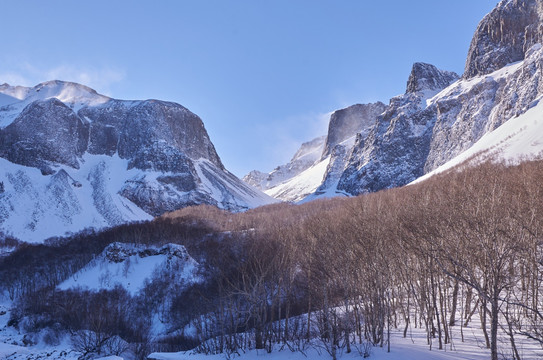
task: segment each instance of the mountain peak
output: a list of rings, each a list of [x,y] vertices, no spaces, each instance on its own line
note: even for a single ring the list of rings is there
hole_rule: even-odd
[[[541,43],[543,39],[543,28],[541,24],[543,20],[543,0],[502,0],[496,8],[484,17],[479,24],[472,39],[468,53],[465,69],[463,77],[467,79],[479,75],[486,75],[503,67],[508,64],[523,60],[527,50],[537,43]]]
[[[406,93],[413,93],[428,90],[440,90],[446,87],[459,78],[459,77],[456,73],[442,70],[439,69],[433,65],[421,62],[417,62],[413,64],[407,84]]]
[[[46,100],[51,98],[55,98],[67,104],[74,104],[97,105],[112,100],[108,97],[100,94],[93,89],[84,85],[72,82],[57,80],[50,80],[39,84],[33,87],[16,86],[12,86],[6,83],[0,85],[0,93],[12,97],[14,102],[23,101],[27,103],[38,100]]]

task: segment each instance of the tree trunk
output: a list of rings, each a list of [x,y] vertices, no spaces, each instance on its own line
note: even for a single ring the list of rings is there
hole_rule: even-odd
[[[451,316],[450,314],[449,326],[455,326],[455,319],[457,308],[458,297],[459,285],[459,281],[455,279],[455,282],[452,297]]]
[[[499,304],[498,293],[494,293],[491,302],[491,337],[490,341],[491,351],[491,360],[498,360],[497,338],[498,332],[498,324],[499,308]]]

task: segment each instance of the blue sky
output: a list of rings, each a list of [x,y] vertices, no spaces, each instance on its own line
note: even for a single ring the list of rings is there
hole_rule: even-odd
[[[275,166],[288,161],[301,143],[326,132],[328,112],[354,104],[381,101],[387,103],[391,97],[403,93],[412,64],[418,61],[431,63],[443,69],[462,73],[469,44],[477,23],[497,4],[496,0],[466,0],[444,1],[429,0],[349,1],[294,0],[212,1],[71,1],[65,0],[37,1],[15,0],[1,2],[3,37],[0,59],[0,83],[31,86],[43,81],[56,79],[80,82],[108,95],[122,99],[160,99],[178,102],[200,116],[226,167],[240,177],[252,169],[270,171]]]

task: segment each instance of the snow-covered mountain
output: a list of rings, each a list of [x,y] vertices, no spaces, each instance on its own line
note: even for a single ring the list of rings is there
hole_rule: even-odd
[[[150,218],[185,206],[204,203],[216,205],[222,208],[237,211],[273,202],[270,197],[247,185],[225,169],[211,142],[200,118],[179,104],[156,100],[134,101],[117,100],[99,94],[84,85],[59,81],[50,81],[31,88],[16,86],[0,85],[0,212],[0,230],[26,241],[37,241],[90,227],[100,228]]]
[[[473,154],[472,148],[482,137],[496,129],[509,120],[525,113],[537,104],[543,95],[543,31],[540,25],[543,20],[543,0],[504,0],[479,23],[469,49],[464,73],[462,77],[429,64],[415,63],[409,76],[405,93],[391,99],[388,105],[372,118],[371,125],[364,131],[358,130],[353,145],[333,148],[327,145],[321,161],[328,161],[327,166],[315,162],[311,171],[295,175],[272,189],[265,190],[268,194],[283,200],[306,201],[323,196],[354,195],[405,185],[426,174],[466,152]],[[527,144],[523,156],[534,155],[540,151],[538,147]],[[337,125],[330,120],[329,138]],[[487,150],[479,142],[478,151]]]
[[[540,24],[543,17],[543,3],[539,0],[512,0],[502,2],[481,21],[474,35],[468,54],[465,73],[462,77],[426,101],[426,106],[403,117],[389,122],[384,116],[377,121],[382,124],[373,141],[357,144],[347,167],[340,180],[338,188],[353,195],[403,185],[433,170],[471,148],[481,138],[513,117],[521,115],[537,103],[543,94],[541,65],[543,61]]]
[[[243,178],[244,181],[250,185],[263,190],[271,189],[284,182],[303,172],[320,160],[325,144],[326,137],[322,136],[302,144],[300,148],[295,154],[289,163],[276,167],[271,173],[264,173],[257,170],[252,171]]]
[[[371,104],[358,104],[333,112],[330,117],[329,126],[327,135],[315,139],[302,145],[289,163],[278,167],[268,174],[254,170],[242,179],[246,182],[262,190],[267,194],[275,198],[285,201],[300,201],[317,192],[321,195],[330,191],[329,197],[335,195],[335,186],[347,159],[354,145],[357,134],[367,135],[376,118],[387,107],[382,103],[378,102]]]

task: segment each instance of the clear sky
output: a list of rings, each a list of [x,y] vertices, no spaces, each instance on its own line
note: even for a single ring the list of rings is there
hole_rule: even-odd
[[[403,93],[412,64],[418,61],[431,63],[443,69],[462,73],[469,44],[478,23],[496,4],[498,0],[328,0],[237,0],[149,1],[91,0],[86,1],[60,0],[40,1],[15,0],[1,2],[3,37],[0,55],[0,83],[33,86],[44,81],[56,79],[80,82],[112,97],[123,99],[158,99],[178,102],[200,116],[226,167],[240,177],[252,169],[267,171],[289,160],[301,143],[327,132],[327,113],[353,104],[380,101],[387,103],[391,97]]]

